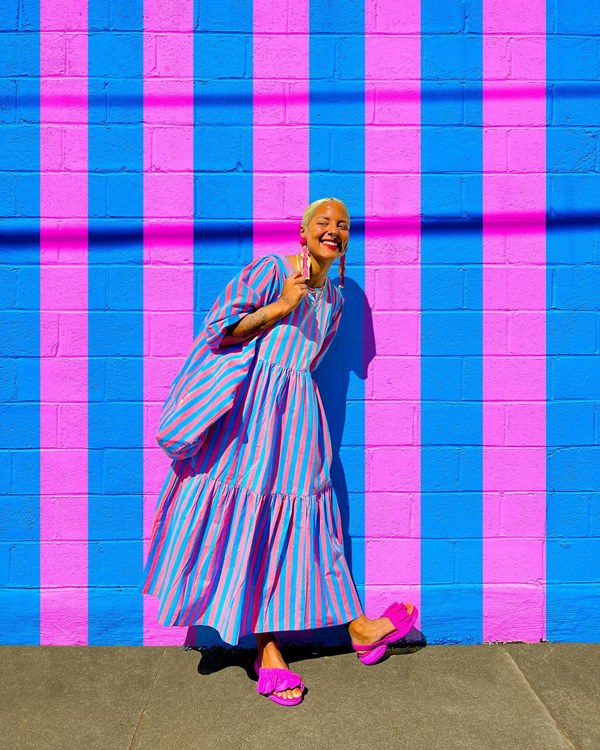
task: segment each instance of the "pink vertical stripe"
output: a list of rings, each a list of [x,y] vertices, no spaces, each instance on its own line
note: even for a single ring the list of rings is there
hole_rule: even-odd
[[[41,448],[40,531],[40,645],[86,645],[88,632],[87,577],[88,562],[87,545],[87,426],[88,422],[87,341],[87,41],[87,10],[74,0],[57,3],[52,0],[40,0],[41,48],[40,112],[41,122],[40,164],[41,220],[40,274],[41,294],[41,359],[40,366],[41,410],[40,441]]]
[[[366,36],[366,245],[365,256],[367,297],[371,308],[376,352],[368,367],[365,414],[366,454],[365,527],[366,584],[365,607],[367,616],[376,618],[393,599],[410,602],[420,608],[420,295],[420,1],[412,0],[400,5],[394,0],[367,0],[365,8]]]
[[[156,443],[159,415],[169,389],[193,340],[193,0],[178,0],[176,4],[153,0],[146,0],[144,9],[144,449],[144,561],[148,553],[148,545],[158,497],[171,462]],[[162,626],[157,620],[158,599],[144,596],[144,645],[180,645],[187,629]]]
[[[516,0],[484,0],[483,91],[484,147],[483,292],[484,319],[483,332],[483,422],[484,518],[483,573],[484,641],[512,640],[537,641],[545,637],[545,352],[545,101],[545,1],[539,0],[524,5]],[[527,617],[514,616],[519,612],[527,612]]]
[[[253,196],[255,257],[269,253],[290,254],[298,250],[297,238],[301,216],[308,202],[309,190],[309,133],[308,129],[309,115],[308,81],[309,75],[309,37],[308,0],[290,0],[287,7],[271,0],[254,3],[253,70],[253,96],[254,118],[253,145]]]

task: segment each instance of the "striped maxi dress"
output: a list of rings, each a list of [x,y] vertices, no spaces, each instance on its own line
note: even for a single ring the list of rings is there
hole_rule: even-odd
[[[348,622],[361,614],[362,606],[344,554],[341,516],[330,478],[332,447],[322,401],[312,373],[325,354],[339,326],[344,301],[341,291],[328,279],[314,307],[306,298],[291,312],[250,340],[228,347],[218,347],[227,327],[248,313],[277,299],[291,270],[283,256],[272,254],[252,260],[229,282],[210,309],[181,372],[174,381],[161,415],[158,442],[173,460],[158,500],[141,587],[142,593],[159,597],[158,621],[166,626],[207,625],[216,629],[225,642],[236,645],[242,635],[261,632],[311,629]]]

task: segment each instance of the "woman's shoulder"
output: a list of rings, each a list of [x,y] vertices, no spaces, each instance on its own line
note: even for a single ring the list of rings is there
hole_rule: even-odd
[[[268,254],[260,255],[254,257],[245,264],[241,272],[245,275],[249,273],[261,273],[259,274],[267,273],[270,275],[275,275],[275,273],[280,266],[277,255],[270,253]]]
[[[276,256],[272,254],[266,254],[264,255],[256,256],[246,262],[238,272],[238,276],[245,280],[254,279],[270,279],[275,280],[277,277],[278,261]]]
[[[245,267],[265,267],[272,266],[277,264],[277,255],[270,253],[269,254],[257,255],[253,257],[253,258],[246,262]]]

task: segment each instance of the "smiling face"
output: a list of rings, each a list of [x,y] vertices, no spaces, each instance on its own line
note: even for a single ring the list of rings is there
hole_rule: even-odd
[[[302,227],[300,231],[301,235],[306,238],[309,252],[318,259],[333,260],[346,250],[349,237],[349,216],[344,206],[336,202],[327,202],[318,207],[308,223],[307,227]]]

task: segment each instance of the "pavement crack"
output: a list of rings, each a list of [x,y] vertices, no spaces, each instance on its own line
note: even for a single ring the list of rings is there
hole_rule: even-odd
[[[146,699],[143,706],[130,743],[127,750],[133,750],[134,744],[136,740],[140,726],[142,722],[145,712],[147,706],[156,682],[164,656],[166,648],[163,647],[158,664],[155,671]]]
[[[516,661],[504,646],[504,644],[497,644],[502,646],[502,650],[506,655],[529,689],[546,714],[547,714],[559,734],[572,750],[580,750],[573,743],[565,733],[560,725],[551,712],[548,707],[542,700]]]

